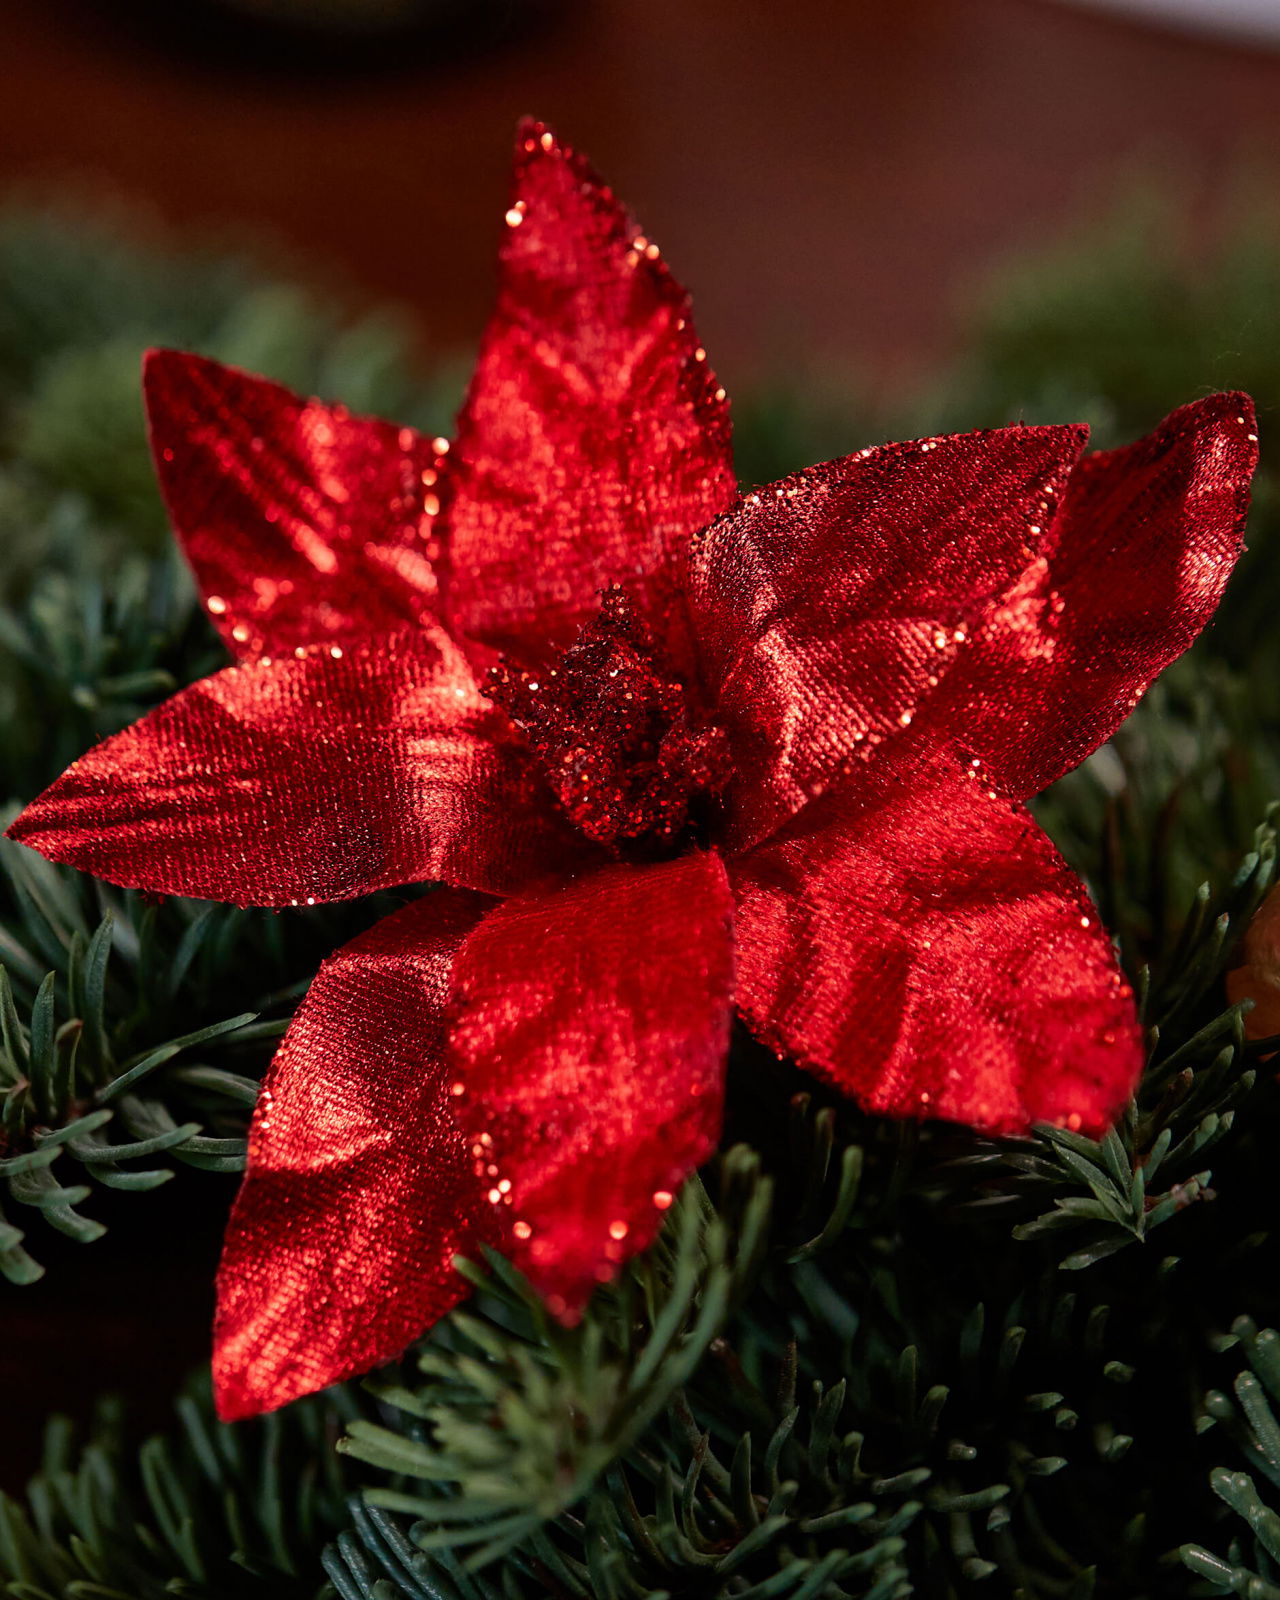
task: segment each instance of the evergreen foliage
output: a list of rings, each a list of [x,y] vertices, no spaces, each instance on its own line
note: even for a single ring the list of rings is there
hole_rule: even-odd
[[[1280,1096],[1267,1042],[1249,1044],[1221,983],[1242,930],[1275,876],[1280,763],[1280,639],[1270,613],[1280,580],[1274,457],[1264,457],[1247,556],[1217,626],[1151,692],[1115,740],[1038,802],[1039,816],[1089,883],[1118,942],[1147,1027],[1150,1061],[1137,1099],[1102,1142],[1053,1128],[1014,1142],[866,1118],[738,1037],[732,1054],[726,1148],[680,1195],[655,1246],[598,1295],[573,1331],[549,1322],[525,1284],[498,1258],[468,1268],[478,1291],[391,1370],[251,1425],[216,1425],[202,1385],[178,1399],[169,1434],[138,1446],[109,1406],[83,1446],[56,1420],[26,1501],[0,1500],[0,1590],[22,1600],[121,1600],[170,1594],[359,1600],[637,1600],[641,1596],[798,1600],[956,1600],[973,1592],[1031,1600],[1280,1594],[1280,1297],[1273,1223]],[[87,745],[217,663],[220,652],[164,539],[137,408],[137,356],[149,342],[185,344],[435,431],[448,420],[447,389],[414,384],[385,321],[356,323],[241,263],[126,246],[116,233],[26,216],[0,223],[0,669],[4,795],[25,801]],[[134,1190],[140,1209],[178,1162],[217,1170],[237,1165],[256,1080],[318,960],[392,902],[275,915],[123,894],[7,845],[0,854],[0,1265],[12,1296],[38,1271],[35,1220],[91,1240],[94,1185]],[[1024,275],[1002,295],[951,383],[863,433],[1089,416],[1104,444],[1135,435],[1180,401],[1222,384],[1252,388],[1266,424],[1280,388],[1280,254],[1255,242],[1194,271],[1159,247],[1159,220]],[[744,475],[758,479],[861,443],[848,420],[773,393],[739,408]]]
[[[26,1506],[0,1495],[0,1571],[8,1580],[5,1593],[18,1600],[160,1600],[175,1593],[196,1600],[240,1600],[241,1595],[304,1600],[316,1593],[316,1546],[339,1529],[347,1514],[344,1472],[332,1445],[357,1404],[355,1395],[318,1397],[246,1427],[230,1428],[213,1420],[207,1383],[201,1382],[176,1399],[173,1436],[149,1439],[137,1451],[129,1444],[118,1406],[103,1404],[87,1445],[78,1450],[71,1425],[55,1417],[47,1429],[42,1468],[29,1487]]]
[[[1220,1350],[1242,1349],[1248,1365],[1238,1373],[1233,1385],[1234,1399],[1218,1390],[1208,1392],[1198,1425],[1203,1432],[1218,1426],[1230,1439],[1237,1461],[1243,1459],[1249,1472],[1218,1466],[1211,1475],[1211,1488],[1226,1507],[1248,1525],[1249,1535],[1234,1529],[1226,1561],[1191,1543],[1182,1549],[1182,1560],[1190,1571],[1206,1581],[1198,1591],[1207,1595],[1237,1594],[1252,1600],[1275,1600],[1280,1594],[1280,1518],[1259,1493],[1255,1473],[1272,1491],[1280,1487],[1280,1426],[1272,1404],[1280,1401],[1280,1363],[1276,1360],[1280,1336],[1273,1327],[1259,1331],[1250,1318],[1240,1318],[1218,1342]]]

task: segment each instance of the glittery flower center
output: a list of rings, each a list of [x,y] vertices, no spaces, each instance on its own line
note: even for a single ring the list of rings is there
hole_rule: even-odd
[[[663,670],[650,637],[624,590],[615,587],[606,592],[600,612],[556,662],[544,670],[521,670],[505,660],[489,673],[488,693],[503,706],[543,763],[551,787],[570,819],[591,839],[619,850],[631,841],[660,852],[684,835],[696,796],[721,792],[729,776],[728,743],[719,727],[693,728],[685,688]]]

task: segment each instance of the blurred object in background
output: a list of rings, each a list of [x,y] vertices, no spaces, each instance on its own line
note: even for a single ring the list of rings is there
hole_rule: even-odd
[[[445,0],[224,0],[227,9],[312,31],[319,30],[345,35],[392,31],[420,21],[457,11],[460,7]]]
[[[1094,7],[1020,0],[737,0],[466,0],[470,43],[402,12],[403,25],[359,39],[230,10],[232,0],[0,1],[0,55],[7,73],[0,105],[0,194],[78,187],[144,204],[178,230],[255,229],[277,240],[294,264],[344,277],[355,299],[400,300],[416,314],[429,349],[471,348],[489,309],[511,131],[519,114],[534,111],[584,148],[632,203],[684,281],[695,284],[700,330],[731,394],[769,372],[866,379],[887,398],[955,354],[975,288],[1001,260],[1098,223],[1152,171],[1175,195],[1162,248],[1209,250],[1226,235],[1246,184],[1263,196],[1280,192],[1280,54],[1124,22]]]
[[[1280,0],[1069,0],[1069,2],[1199,33],[1252,42],[1272,42],[1280,46]]]
[[[95,611],[78,623],[89,569],[111,581],[166,544],[137,398],[138,355],[146,343],[180,343],[401,421],[444,430],[456,392],[441,357],[473,344],[488,310],[511,127],[525,110],[551,118],[627,192],[697,298],[700,331],[733,394],[741,474],[760,482],[876,438],[1009,420],[1089,417],[1102,444],[1139,434],[1175,403],[1218,386],[1252,388],[1262,411],[1264,453],[1280,397],[1280,255],[1267,237],[1280,184],[1280,57],[1108,19],[1101,0],[790,0],[307,0],[0,0],[0,488],[0,710],[8,769],[1,794],[32,794],[74,755],[49,746],[54,723],[87,744],[133,688]],[[97,1368],[74,1380],[77,1290],[37,1289],[0,1352],[9,1428],[32,1447],[48,1399],[82,1409],[99,1382],[145,1396],[207,1353],[209,1289],[225,1194],[199,1195],[139,1273],[118,1270],[140,1247],[124,1218],[79,1280],[109,1320]],[[1235,583],[1214,639],[1221,658],[1259,663],[1253,695],[1280,719],[1280,638],[1265,585]],[[1276,458],[1263,454],[1252,542],[1280,538]],[[1179,896],[1222,865],[1216,821],[1172,876]],[[162,1269],[171,1295],[161,1324],[139,1283]],[[35,1457],[0,1447],[0,1472],[16,1482]],[[257,240],[262,267],[221,244],[228,232]],[[1236,785],[1214,800],[1255,822]],[[1187,756],[1228,772],[1217,744]],[[156,1327],[166,1340],[168,1372],[155,1372]],[[1201,692],[1173,674],[1161,694]],[[46,203],[74,192],[80,210]],[[1217,8],[1186,0],[1203,22]]]
[[[335,75],[413,71],[447,72],[463,61],[513,47],[541,29],[561,10],[562,0],[186,0],[179,6],[168,0],[118,0],[108,13],[90,0],[70,0],[87,27],[129,33],[147,49],[160,48],[203,68],[295,77],[312,73]]]
[[[153,556],[170,541],[146,442],[140,392],[140,354],[152,345],[194,348],[223,361],[261,371],[299,390],[340,396],[356,411],[386,414],[431,434],[449,427],[463,379],[436,356],[434,381],[424,382],[411,357],[415,331],[410,320],[383,308],[354,312],[314,289],[303,266],[294,282],[264,270],[248,252],[205,248],[189,237],[181,241],[136,211],[64,207],[33,209],[0,206],[0,549],[0,604],[21,592],[42,567],[78,551],[82,570],[91,544],[113,565],[122,553],[109,530],[128,529],[128,541]],[[85,536],[86,516],[99,531],[92,541]]]
[[[172,606],[137,607],[146,640],[124,634],[92,591],[120,600],[135,573],[162,575],[167,533],[148,459],[138,388],[138,350],[150,341],[180,342],[431,431],[445,429],[458,390],[444,374],[427,384],[412,370],[406,324],[375,309],[348,317],[307,287],[272,277],[243,258],[200,251],[124,211],[111,220],[13,210],[0,214],[0,720],[0,797],[32,794],[96,737],[138,715],[140,666],[167,668],[199,659],[172,641],[200,629],[213,670],[223,655],[186,584]],[[791,373],[735,397],[736,458],[743,477],[763,482],[811,459],[837,455],[883,432],[905,437],[1025,415],[1034,420],[1089,417],[1099,445],[1133,437],[1175,402],[1212,386],[1252,388],[1265,420],[1280,408],[1280,248],[1245,231],[1225,249],[1193,257],[1165,249],[1169,215],[1147,197],[1073,245],[1005,263],[998,282],[967,302],[964,359],[917,391],[894,390],[892,420],[868,404],[852,378],[823,395]],[[206,1359],[213,1269],[231,1186],[189,1173],[157,1211],[134,1193],[95,1196],[87,1211],[111,1230],[91,1247],[31,1232],[50,1276],[33,1288],[0,1284],[1,1346],[0,1487],[18,1488],[36,1463],[42,1421],[51,1404],[84,1416],[97,1389],[122,1390],[143,1425],[160,1425],[180,1372]],[[1161,678],[1159,702],[1179,708],[1173,777],[1139,753],[1146,780],[1182,791],[1178,854],[1165,864],[1172,904],[1186,904],[1206,873],[1229,874],[1259,812],[1241,775],[1242,750],[1259,769],[1269,757],[1232,733],[1230,694],[1259,726],[1280,726],[1280,632],[1274,625],[1275,587],[1255,575],[1275,571],[1280,505],[1272,430],[1265,428],[1248,557],[1200,654]],[[1091,780],[1081,769],[1073,810],[1040,808],[1059,840],[1082,859],[1107,831],[1104,790],[1093,817],[1078,791]],[[1199,703],[1213,708],[1204,737],[1185,737]],[[1251,662],[1253,679],[1223,682],[1224,667]],[[1267,769],[1266,794],[1280,793],[1280,771]],[[94,1306],[92,1341],[84,1340],[84,1305]],[[1140,855],[1129,870],[1140,879],[1149,866]]]

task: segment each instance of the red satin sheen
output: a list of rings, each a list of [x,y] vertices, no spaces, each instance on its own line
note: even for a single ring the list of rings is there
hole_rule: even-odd
[[[491,903],[481,896],[441,889],[391,916],[332,956],[320,969],[266,1076],[252,1125],[247,1173],[230,1220],[219,1274],[214,1373],[219,1412],[228,1421],[282,1404],[388,1360],[461,1297],[466,1286],[452,1269],[452,1257],[496,1236],[495,1219],[475,1180],[446,1061],[445,1010],[456,952]]]
[[[233,653],[240,657],[403,628],[435,613],[437,599],[435,523],[443,458],[433,443],[406,429],[295,395],[281,386],[183,351],[149,351],[144,364],[144,385],[155,465],[173,525],[196,574],[208,611]]]
[[[715,854],[696,852],[659,865],[611,867],[557,890],[507,899],[479,925],[460,951],[455,969],[449,1056],[465,1089],[459,1112],[472,1140],[477,1175],[492,1204],[514,1220],[509,1251],[559,1315],[572,1317],[620,1262],[651,1241],[674,1191],[713,1150],[719,1135],[732,996],[732,902],[723,865]]]
[[[153,357],[147,396],[165,493],[212,610],[236,650],[282,652],[209,678],[89,754],[23,813],[11,831],[46,854],[137,887],[276,905],[435,877],[512,900],[438,891],[338,953],[319,975],[272,1068],[222,1271],[216,1368],[224,1414],[246,1415],[390,1357],[458,1295],[449,1253],[495,1236],[566,1316],[597,1280],[651,1238],[666,1196],[716,1139],[735,943],[738,1004],[757,1032],[872,1109],[1016,1132],[1038,1117],[1098,1131],[1128,1094],[1140,1062],[1134,1009],[1084,891],[1011,795],[1028,793],[1087,754],[1208,617],[1236,552],[1255,444],[1248,402],[1231,395],[1184,408],[1146,442],[1077,463],[1083,430],[1017,428],[870,450],[749,495],[731,511],[727,410],[694,335],[684,294],[586,163],[536,123],[521,129],[499,300],[452,452],[188,356]],[[498,641],[520,655],[492,679],[529,738],[478,690],[470,669]],[[695,847],[684,808],[713,848]]]
[[[126,886],[253,905],[282,906],[339,900],[410,882],[441,878],[462,887],[502,893],[598,856],[558,813],[526,747],[518,741],[505,716],[480,694],[463,657],[440,631],[424,629],[346,648],[331,645],[229,668],[196,684],[84,756],[21,814],[10,833],[46,855]]]
[[[624,209],[586,161],[538,122],[526,122],[519,131],[510,206],[500,254],[500,293],[457,430],[449,483],[447,619],[458,630],[537,663],[550,646],[564,647],[594,614],[604,587],[624,580],[634,585],[656,637],[673,628],[681,562],[691,534],[732,502],[735,491],[727,401],[696,338],[687,296]]]
[[[732,903],[723,866],[714,855],[698,854],[650,867],[614,866],[555,891],[496,901],[442,889],[385,919],[324,963],[266,1078],[251,1132],[249,1167],[229,1226],[220,1274],[214,1377],[220,1415],[230,1419],[275,1407],[391,1358],[460,1297],[465,1286],[449,1266],[456,1252],[478,1258],[483,1243],[501,1246],[543,1292],[555,1313],[571,1321],[599,1281],[651,1240],[680,1182],[713,1151],[719,1131],[732,989]]]
[[[862,769],[854,781],[804,811],[772,838],[730,864],[738,908],[738,1006],[755,1033],[875,1111],[894,1116],[948,1118],[995,1132],[1020,1132],[1040,1119],[1097,1134],[1128,1098],[1142,1063],[1142,1044],[1131,996],[1091,901],[1024,807],[990,793],[977,773],[944,756],[922,761],[898,752]]]
[[[970,631],[1042,544],[1057,497],[1086,440],[1086,429],[1020,427],[887,445],[803,471],[752,494],[695,541],[689,599],[706,696],[730,734],[739,779],[732,789],[729,836],[736,846],[760,838],[882,744],[908,728],[961,656]]]
[[[1031,563],[976,632],[972,645],[930,709],[930,733],[950,740],[964,756],[981,758],[984,770],[1006,793],[1033,796],[1075,766],[1114,733],[1159,673],[1187,649],[1214,613],[1243,545],[1244,522],[1258,449],[1253,404],[1247,395],[1228,392],[1175,410],[1152,435],[1126,447],[1085,457],[1071,474],[1041,558]]]

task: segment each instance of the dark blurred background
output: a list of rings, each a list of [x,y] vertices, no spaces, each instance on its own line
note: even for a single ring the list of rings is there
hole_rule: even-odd
[[[1186,33],[1052,0],[466,0],[79,0],[8,0],[0,6],[0,192],[74,185],[125,195],[181,228],[262,229],[321,274],[342,272],[355,293],[407,303],[432,348],[473,342],[488,306],[496,225],[513,120],[532,110],[589,150],[695,290],[703,335],[730,387],[761,371],[856,368],[875,387],[916,375],[953,349],[963,298],[992,264],[1109,212],[1142,172],[1176,183],[1180,221],[1207,247],[1246,188],[1269,195],[1280,178],[1280,53],[1212,28],[1234,10],[1221,0],[1171,6],[1206,25]],[[1261,34],[1277,0],[1253,0]]]
[[[0,0],[0,591],[28,591],[59,538],[73,567],[88,528],[105,552],[117,524],[134,543],[165,538],[140,431],[136,371],[143,342],[184,342],[406,421],[446,428],[456,377],[417,387],[400,369],[460,371],[488,312],[512,127],[532,111],[589,151],[694,292],[702,336],[740,409],[744,475],[761,477],[866,443],[859,428],[978,425],[1019,411],[1084,416],[1131,436],[1170,406],[1219,383],[1252,386],[1266,415],[1280,391],[1280,256],[1241,253],[1240,241],[1271,230],[1280,168],[1280,0],[1131,0],[1131,9],[1056,0],[449,0]],[[124,1390],[145,1425],[162,1424],[177,1375],[206,1358],[214,1262],[231,1182],[186,1173],[156,1208],[128,1196],[96,1196],[92,1213],[111,1229],[93,1248],[40,1236],[47,1278],[24,1288],[0,1282],[0,1487],[32,1468],[49,1403],[82,1413],[102,1389]],[[13,709],[0,700],[9,758],[0,799],[28,797],[73,754],[22,746]],[[946,389],[980,321],[986,362]],[[279,279],[325,290],[324,315],[271,285]],[[225,248],[256,261],[262,282],[217,264]],[[370,323],[370,307],[399,306],[400,321]],[[51,233],[35,218],[51,203],[63,217]],[[795,421],[815,394],[826,420]],[[139,265],[154,242],[166,265]]]

